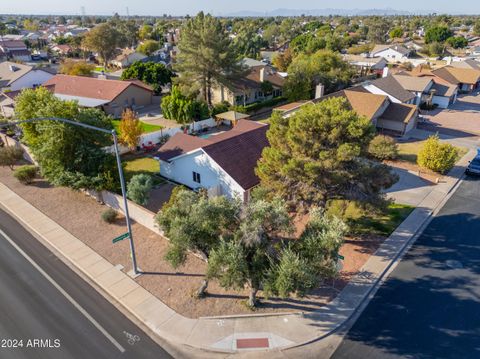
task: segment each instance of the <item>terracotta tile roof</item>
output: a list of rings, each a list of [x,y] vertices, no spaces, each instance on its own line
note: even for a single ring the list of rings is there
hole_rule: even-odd
[[[239,120],[237,126],[230,130],[217,135],[213,135],[206,139],[181,133],[177,133],[171,138],[159,150],[157,156],[162,160],[169,161],[176,157],[197,149],[202,149],[227,173],[244,189],[248,189],[258,184],[259,181],[254,171],[258,160],[264,147],[268,146],[268,141],[266,135],[269,126],[264,124],[248,120]]]
[[[414,116],[417,111],[417,106],[409,104],[392,103],[392,101],[380,117],[380,119],[388,120],[397,122],[408,123],[413,116]]]
[[[151,88],[139,81],[130,81],[110,80],[79,76],[60,75],[60,74],[53,77],[43,84],[45,86],[54,85],[56,94],[106,100],[112,101],[130,86],[134,85],[145,89],[152,92]]]

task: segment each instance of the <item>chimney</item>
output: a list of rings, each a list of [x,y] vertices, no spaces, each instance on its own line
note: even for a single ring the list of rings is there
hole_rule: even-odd
[[[264,67],[260,69],[260,82],[262,82],[263,83],[265,79],[265,67]]]
[[[315,89],[315,99],[317,99],[323,97],[324,93],[324,85],[322,84],[318,84]]]
[[[382,75],[383,78],[387,77],[389,73],[389,69],[387,65],[386,67],[384,67]]]

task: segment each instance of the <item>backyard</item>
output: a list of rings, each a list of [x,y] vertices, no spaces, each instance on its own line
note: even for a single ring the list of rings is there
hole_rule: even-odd
[[[159,125],[152,124],[143,122],[144,121],[140,121],[142,127],[143,133],[149,133],[157,131],[159,131],[164,128],[163,127]],[[117,133],[120,133],[120,124],[121,120],[119,119],[117,120],[112,120],[112,124]]]

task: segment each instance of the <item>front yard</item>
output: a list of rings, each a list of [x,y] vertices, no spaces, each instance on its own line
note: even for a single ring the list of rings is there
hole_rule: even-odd
[[[146,123],[142,121],[140,121],[142,127],[143,133],[149,133],[157,131],[159,131],[164,128],[162,126]],[[119,120],[112,120],[112,124],[117,133],[120,133],[120,124],[121,120],[117,119]]]
[[[398,143],[399,155],[398,159],[402,161],[411,162],[409,163],[417,164],[417,157],[419,152],[423,146],[426,140],[410,140],[412,141]],[[458,153],[458,159],[462,158],[468,151],[468,148],[456,146]]]

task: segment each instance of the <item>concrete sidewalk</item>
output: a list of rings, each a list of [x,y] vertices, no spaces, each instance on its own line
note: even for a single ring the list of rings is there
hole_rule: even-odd
[[[230,353],[241,352],[241,356],[250,356],[252,350],[271,350],[268,354],[268,358],[296,355],[299,346],[303,346],[302,350],[308,350],[307,343],[311,343],[328,336],[352,317],[365,301],[398,256],[434,211],[438,210],[444,200],[463,174],[464,166],[474,154],[473,149],[459,163],[442,182],[435,187],[412,213],[379,248],[369,259],[358,274],[331,303],[314,312],[219,317],[192,319],[184,317],[171,309],[137,283],[37,209],[0,183],[0,204],[28,228],[42,238],[72,263],[76,267],[151,330],[181,351],[188,352],[196,357],[227,357]]]

